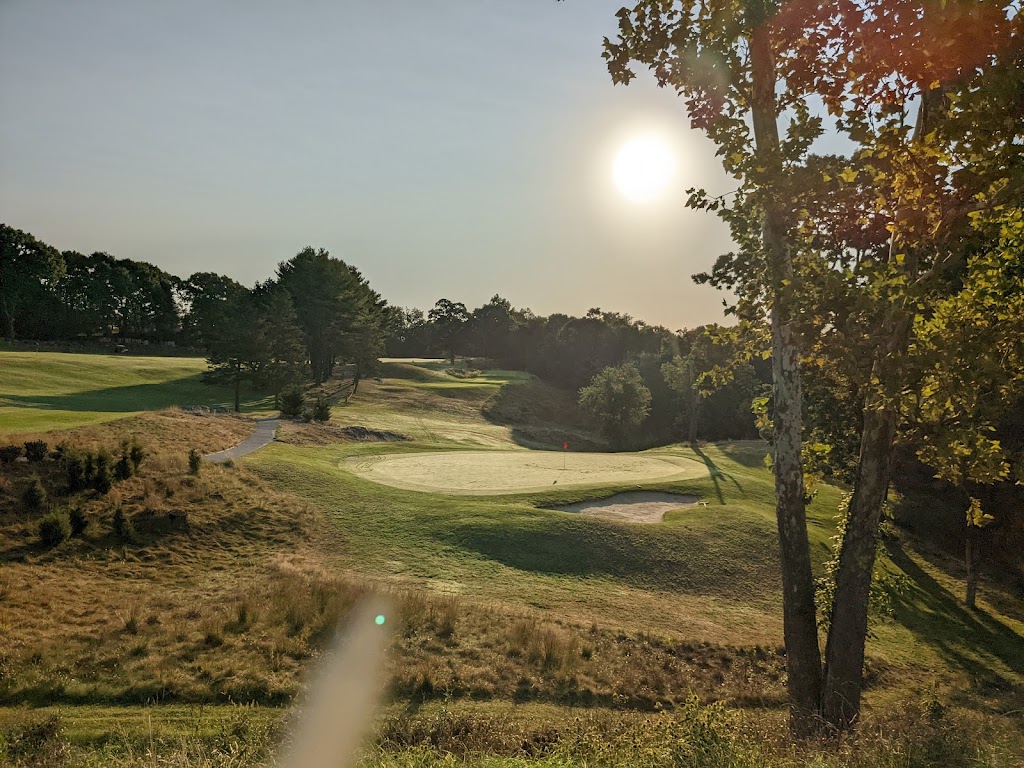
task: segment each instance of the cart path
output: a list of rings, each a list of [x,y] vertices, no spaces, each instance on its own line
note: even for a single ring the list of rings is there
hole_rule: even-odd
[[[256,429],[253,434],[237,445],[222,451],[206,455],[202,458],[207,462],[216,463],[224,463],[230,460],[238,459],[264,447],[274,440],[276,430],[279,424],[279,418],[258,419]]]

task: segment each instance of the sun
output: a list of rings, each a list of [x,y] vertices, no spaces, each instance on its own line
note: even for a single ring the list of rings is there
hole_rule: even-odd
[[[636,203],[644,203],[653,201],[665,191],[672,179],[674,171],[675,159],[672,150],[663,140],[653,136],[645,136],[632,139],[621,147],[615,157],[613,167],[613,178],[620,193],[629,200]]]

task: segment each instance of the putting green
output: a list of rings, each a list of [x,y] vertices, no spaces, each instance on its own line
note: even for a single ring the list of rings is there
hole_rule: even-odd
[[[551,490],[553,485],[562,487],[631,484],[647,481],[665,481],[705,476],[707,469],[702,463],[680,457],[622,453],[571,453],[516,450],[512,451],[461,451],[351,457],[339,465],[346,470],[371,481],[399,488],[453,494],[495,494]]]

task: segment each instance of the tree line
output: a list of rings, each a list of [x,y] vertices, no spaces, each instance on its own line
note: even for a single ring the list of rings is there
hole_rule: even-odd
[[[755,438],[758,434],[750,403],[770,381],[769,365],[763,360],[744,358],[741,352],[747,345],[740,329],[711,325],[674,332],[625,315],[592,308],[582,318],[560,313],[540,317],[528,309],[515,309],[508,300],[496,294],[486,303],[470,312],[464,303],[442,298],[426,313],[419,309],[393,309],[385,349],[394,357],[446,356],[453,365],[458,357],[485,358],[501,368],[527,371],[550,384],[579,393],[581,409],[614,447],[642,447],[679,441]],[[637,397],[643,406],[632,408],[628,404]],[[604,392],[598,397],[594,386]]]
[[[233,385],[237,410],[242,384],[277,395],[288,385],[311,380],[321,384],[341,369],[346,373],[348,392],[353,392],[382,352],[391,310],[356,268],[320,249],[306,248],[278,266],[275,276],[249,289],[228,277],[210,272],[196,273],[182,280],[148,263],[97,253],[87,256],[74,251],[61,251],[9,225],[0,225],[0,310],[9,342],[19,338],[88,343],[102,341],[158,343],[167,342],[205,351],[210,361],[209,380]]]

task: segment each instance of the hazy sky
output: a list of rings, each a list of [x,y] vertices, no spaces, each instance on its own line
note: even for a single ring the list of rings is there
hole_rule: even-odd
[[[321,247],[357,266],[389,303],[427,308],[442,296],[477,307],[495,293],[542,314],[602,307],[678,329],[721,319],[721,294],[689,280],[731,246],[725,226],[712,216],[683,209],[685,187],[701,184],[721,193],[734,187],[718,168],[712,145],[688,128],[682,103],[643,75],[630,87],[613,87],[600,56],[602,36],[615,34],[618,0],[401,0],[294,2],[206,0],[202,2],[0,0],[0,219],[57,247],[148,260],[181,277],[200,270],[222,272],[250,285],[307,244]],[[610,181],[613,153],[632,136],[656,133],[673,143],[680,163],[667,197],[642,206],[625,200]]]

